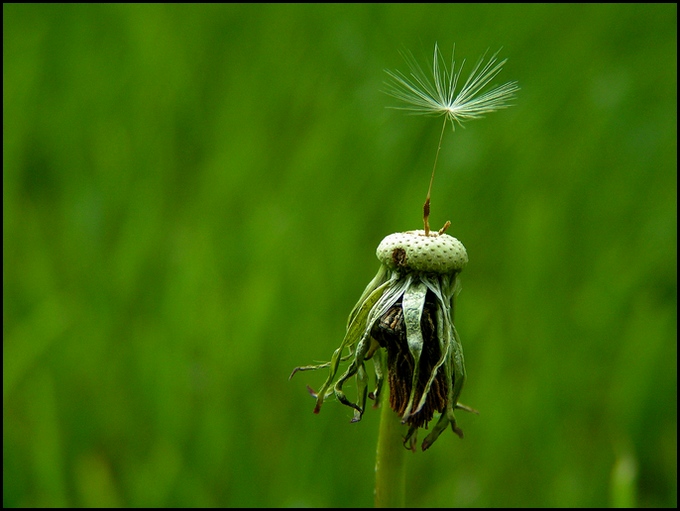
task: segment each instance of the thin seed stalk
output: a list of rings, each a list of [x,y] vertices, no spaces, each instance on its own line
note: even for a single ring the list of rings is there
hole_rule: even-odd
[[[403,447],[404,427],[399,416],[390,408],[387,389],[385,389],[385,395],[381,397],[381,415],[378,440],[376,466],[375,508],[400,508],[405,507],[405,454],[408,450]]]
[[[446,117],[444,121],[435,158],[433,168],[425,202],[423,208],[423,218],[425,235],[428,236],[430,231],[429,221],[431,192],[432,187],[437,163],[440,150],[447,121]]]

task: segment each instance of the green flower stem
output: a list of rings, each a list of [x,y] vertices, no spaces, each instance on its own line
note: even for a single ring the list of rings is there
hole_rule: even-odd
[[[389,396],[385,395],[381,397],[381,406],[382,410],[379,430],[376,465],[375,507],[379,508],[400,507],[405,507],[405,455],[407,451],[403,445],[403,426],[399,417],[389,406]]]

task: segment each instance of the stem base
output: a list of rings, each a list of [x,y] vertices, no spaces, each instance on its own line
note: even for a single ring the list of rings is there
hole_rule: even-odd
[[[405,455],[407,451],[403,445],[404,429],[400,417],[389,407],[389,396],[385,395],[381,397],[381,417],[379,430],[376,465],[375,507],[379,508],[396,507],[405,507]]]

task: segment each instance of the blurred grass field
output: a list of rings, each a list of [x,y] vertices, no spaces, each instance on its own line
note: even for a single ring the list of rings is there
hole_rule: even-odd
[[[347,315],[378,267],[374,248],[389,233],[417,228],[442,121],[386,109],[396,102],[382,93],[385,68],[407,70],[399,51],[407,48],[424,64],[436,41],[448,59],[453,43],[467,70],[487,48],[509,59],[496,83],[517,79],[521,88],[514,106],[445,135],[432,197],[432,225],[453,221],[449,231],[466,245],[470,258],[455,312],[469,376],[461,399],[482,414],[459,416],[465,440],[446,432],[429,452],[408,455],[408,506],[677,506],[677,5],[225,5],[3,5],[3,506],[372,506],[378,412],[369,409],[359,424],[349,424],[352,410],[330,401],[316,417],[304,385],[319,386],[326,374],[306,372],[286,381],[293,367],[328,359],[342,339]]]

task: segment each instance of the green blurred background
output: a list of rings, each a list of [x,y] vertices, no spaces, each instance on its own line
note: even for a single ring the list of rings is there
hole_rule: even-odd
[[[399,51],[407,48],[425,64],[437,40],[447,59],[455,42],[457,59],[467,58],[466,70],[488,48],[510,59],[495,83],[517,79],[521,88],[513,107],[446,134],[433,191],[431,223],[438,226],[451,219],[451,233],[465,243],[470,257],[455,315],[469,370],[462,401],[482,411],[479,416],[459,414],[465,440],[447,432],[427,453],[408,454],[408,506],[677,506],[677,60],[677,7],[673,5],[477,5],[39,6],[3,5],[3,505],[12,506],[372,506],[378,413],[370,409],[359,424],[348,424],[353,411],[331,400],[316,417],[305,384],[318,388],[326,373],[303,373],[287,381],[293,367],[328,359],[342,338],[348,313],[379,266],[373,252],[385,234],[421,227],[421,210],[442,121],[386,109],[396,101],[382,93],[385,68],[407,70]]]

